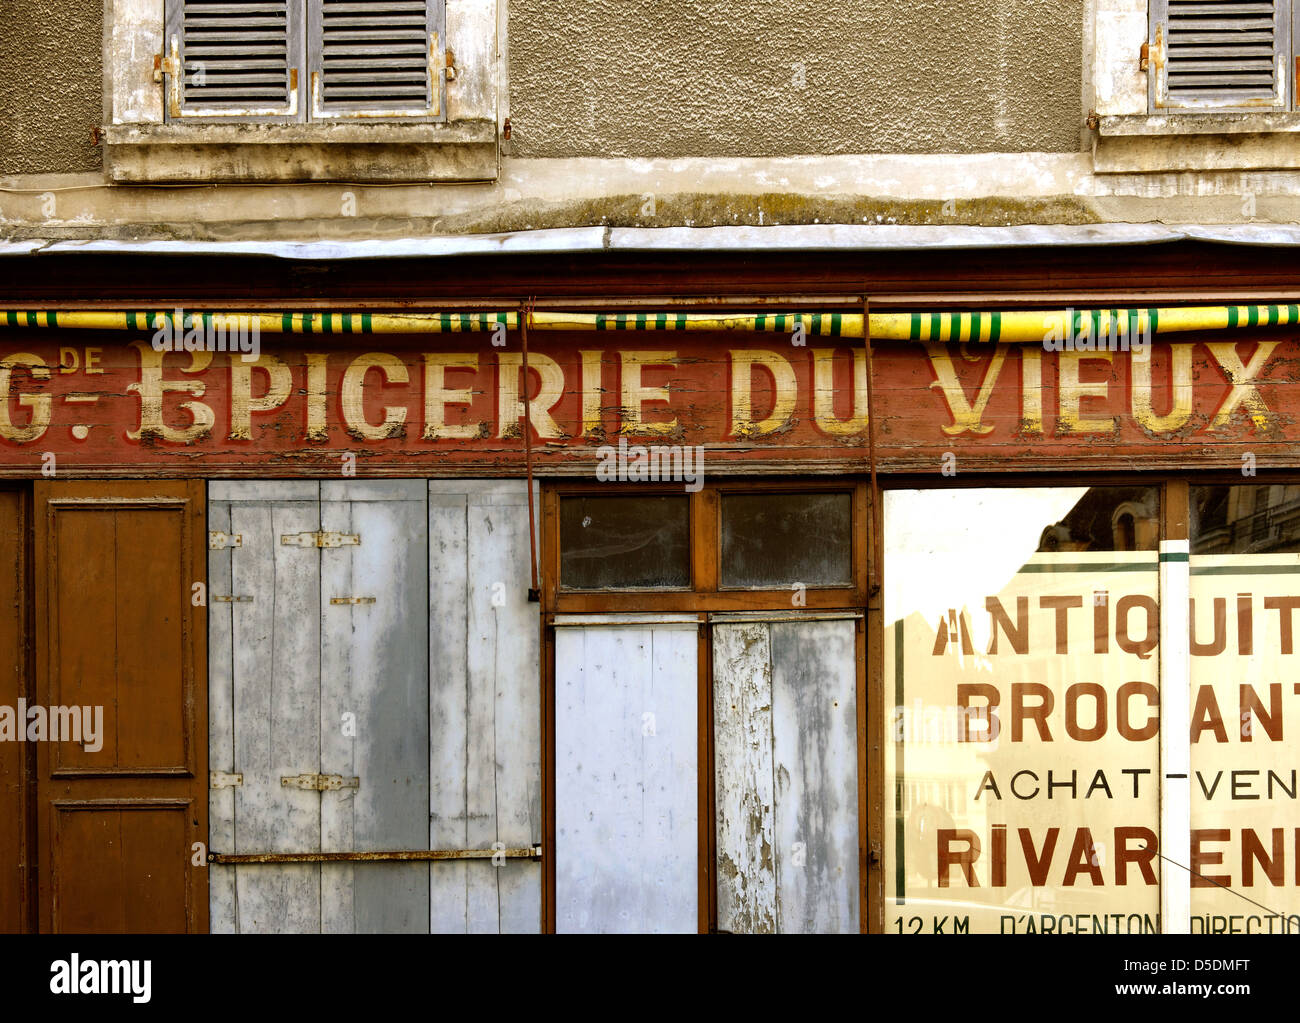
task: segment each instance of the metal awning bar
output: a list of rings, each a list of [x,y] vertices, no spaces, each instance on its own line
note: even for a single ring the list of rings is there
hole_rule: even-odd
[[[493,849],[442,850],[322,852],[230,854],[208,852],[209,864],[234,865],[268,865],[301,863],[362,862],[420,862],[490,860],[496,857],[518,860],[540,860],[542,856],[541,845],[528,847]]]
[[[509,330],[519,329],[521,316],[527,315],[527,329],[548,332],[700,332],[789,334],[801,327],[805,337],[864,338],[863,314],[833,311],[725,314],[672,311],[626,311],[592,312],[534,310],[526,315],[515,309],[470,312],[400,313],[338,311],[324,312],[234,312],[193,308],[187,311],[157,310],[95,311],[73,310],[0,310],[0,326],[18,327],[148,331],[168,325],[173,332],[190,329],[197,316],[207,331],[305,335],[415,335],[493,332],[500,324]],[[868,334],[873,341],[1044,343],[1045,338],[1090,338],[1097,342],[1172,333],[1300,325],[1300,304],[1289,304],[1029,310],[1021,309],[950,311],[871,312]]]

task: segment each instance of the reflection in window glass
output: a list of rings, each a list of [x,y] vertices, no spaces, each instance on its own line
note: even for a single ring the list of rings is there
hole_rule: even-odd
[[[851,544],[852,498],[846,493],[776,494],[724,494],[721,503],[721,529],[720,584],[725,587],[782,587],[801,582],[808,586],[851,586]]]
[[[1296,646],[1300,630],[1295,618],[1300,605],[1300,485],[1192,486],[1190,534],[1191,864],[1191,909],[1193,934],[1230,930],[1264,933],[1300,932],[1300,902],[1296,886],[1300,837],[1297,827],[1297,764],[1294,752],[1298,675]]]
[[[565,589],[611,589],[686,588],[691,584],[689,534],[689,497],[679,496],[573,497],[560,498],[561,587]]]
[[[1159,491],[1154,488],[1054,488],[886,492],[885,499],[885,685],[894,709],[886,725],[886,929],[892,933],[968,930],[973,933],[1148,932],[1159,931]]]

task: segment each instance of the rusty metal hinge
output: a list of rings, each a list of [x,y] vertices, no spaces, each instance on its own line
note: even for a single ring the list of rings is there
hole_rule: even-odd
[[[208,535],[209,549],[216,550],[242,547],[242,534],[230,534],[220,531],[209,531]]]
[[[1089,129],[1094,131],[1099,128],[1099,116],[1095,110],[1089,110],[1085,123]]]
[[[372,604],[376,603],[376,597],[334,597],[329,600],[330,605],[359,605]]]
[[[361,544],[361,538],[359,534],[346,534],[335,532],[317,531],[281,535],[281,544],[306,548],[336,548],[344,546],[356,546]]]
[[[217,771],[212,771],[210,774],[210,788],[217,789],[242,786],[243,782],[243,773],[229,773]]]
[[[170,57],[160,53],[154,55],[153,68],[153,82],[162,83],[164,74],[175,75],[179,74],[179,61],[175,54]]]
[[[255,599],[250,595],[215,595],[211,598],[214,603],[251,603]]]
[[[454,51],[450,48],[445,49],[445,77],[448,82],[454,81],[457,76],[457,70]]]
[[[1139,70],[1145,72],[1149,70],[1150,46],[1149,42],[1143,42],[1140,47]]]
[[[358,790],[360,781],[359,777],[346,778],[340,775],[308,774],[301,774],[293,776],[281,776],[281,787],[294,788],[312,791],[335,791],[346,788]]]

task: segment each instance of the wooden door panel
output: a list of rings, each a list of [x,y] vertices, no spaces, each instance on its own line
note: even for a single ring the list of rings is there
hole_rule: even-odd
[[[422,849],[427,841],[429,739],[428,700],[426,485],[424,480],[324,482],[321,486],[321,529],[359,537],[359,544],[321,550],[320,620],[321,624],[321,772],[359,778],[358,788],[321,793],[321,844],[324,851],[373,851]],[[321,930],[327,932],[429,933],[429,864],[324,864],[321,877]]]
[[[282,786],[280,778],[320,772],[320,552],[284,543],[281,538],[320,530],[319,483],[306,481],[213,483],[209,495],[215,529],[238,539],[239,546],[210,550],[212,643],[210,670],[214,682],[210,741],[217,755],[213,770],[242,775],[241,785],[211,789],[210,806],[213,821],[212,848],[223,853],[307,852],[320,850],[320,798],[316,792]],[[215,930],[251,933],[312,933],[320,928],[320,870],[312,864],[214,866],[213,920]]]
[[[429,842],[438,849],[484,849],[499,841],[506,847],[528,847],[541,840],[540,773],[540,658],[539,605],[528,601],[529,516],[527,484],[522,481],[429,481],[429,579],[428,602],[430,765]],[[541,872],[539,863],[513,860],[497,867],[489,861],[437,863],[431,867],[431,929],[438,933],[536,933],[540,930]]]
[[[187,908],[189,859],[175,853],[198,839],[189,801],[145,800],[123,801],[53,802],[53,843],[50,880],[53,913],[61,932],[161,933],[175,930],[177,908]],[[111,888],[103,882],[112,878]]]
[[[57,500],[48,505],[51,536],[45,568],[51,583],[49,705],[104,708],[103,747],[93,753],[71,742],[52,745],[51,775],[193,774],[189,741],[194,729],[188,691],[176,669],[185,662],[186,622],[190,615],[190,579],[179,554],[191,539],[186,536],[187,505],[182,501],[149,506],[97,502],[86,506]]]
[[[37,744],[37,802],[41,842],[40,921],[42,929],[55,932],[202,931],[207,929],[207,866],[194,864],[194,846],[207,831],[205,609],[191,601],[194,584],[206,581],[204,486],[196,481],[40,482],[35,486],[36,701],[45,707],[102,708],[102,745],[54,740]]]
[[[695,933],[698,926],[698,622],[624,624],[611,615],[606,624],[556,624],[556,932],[611,933]]]
[[[856,691],[856,626],[852,616],[830,620],[765,620],[759,615],[716,616],[712,624],[713,650],[718,929],[741,933],[858,933],[858,765]]]

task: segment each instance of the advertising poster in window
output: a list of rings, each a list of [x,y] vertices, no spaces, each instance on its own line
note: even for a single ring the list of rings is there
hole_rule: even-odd
[[[885,692],[894,713],[886,720],[885,924],[887,933],[1152,933],[1160,929],[1159,724],[1159,497],[1155,488],[1044,488],[1019,490],[897,491],[886,494]]]

